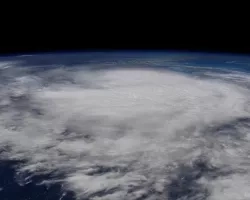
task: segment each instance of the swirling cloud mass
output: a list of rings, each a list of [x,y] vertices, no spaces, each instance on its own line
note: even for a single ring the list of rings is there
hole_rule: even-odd
[[[16,170],[22,184],[32,180],[32,176],[42,174],[53,174],[49,179],[43,181],[39,184],[52,184],[56,182],[62,184],[65,191],[73,191],[76,199],[145,200],[165,199],[170,200],[223,200],[244,200],[250,198],[250,103],[250,90],[246,87],[250,82],[250,75],[243,73],[228,72],[219,74],[210,72],[201,77],[165,69],[135,68],[111,68],[94,70],[78,66],[69,68],[65,67],[42,70],[33,70],[35,68],[11,67],[11,63],[3,63],[0,72],[1,83],[0,88],[0,159],[23,160]]]

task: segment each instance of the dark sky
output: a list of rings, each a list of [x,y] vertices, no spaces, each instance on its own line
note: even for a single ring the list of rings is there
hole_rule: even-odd
[[[66,26],[61,22],[60,27],[55,24],[49,24],[46,28],[41,26],[40,22],[30,28],[25,27],[20,30],[20,27],[13,29],[5,29],[0,36],[0,54],[20,54],[37,52],[66,51],[112,50],[112,51],[124,49],[151,50],[171,50],[194,51],[217,52],[242,53],[250,55],[250,38],[245,26],[244,30],[239,28],[234,27],[230,24],[226,25],[225,22],[219,23],[215,26],[209,27],[208,23],[202,22],[197,22],[191,26],[189,21],[180,24],[175,20],[171,26],[167,20],[165,24],[158,24],[153,22],[149,23],[148,21],[141,22],[137,21],[130,25],[119,22],[114,22],[110,25],[105,21],[97,23],[92,22],[86,23],[85,20],[80,24],[76,24],[77,28]]]
[[[0,55],[14,54],[37,53],[41,52],[70,51],[105,51],[128,50],[145,50],[143,51],[158,50],[195,51],[211,52],[218,53],[222,52],[229,53],[250,54],[250,44],[243,41],[236,42],[228,44],[225,42],[219,42],[221,43],[215,41],[211,42],[203,41],[198,41],[190,39],[181,40],[175,42],[166,40],[150,40],[146,41],[133,39],[130,44],[123,41],[112,41],[108,42],[104,40],[86,41],[73,41],[69,40],[61,42],[48,42],[42,43],[39,41],[34,41],[28,40],[15,43],[11,42],[8,44],[1,45],[0,50]]]

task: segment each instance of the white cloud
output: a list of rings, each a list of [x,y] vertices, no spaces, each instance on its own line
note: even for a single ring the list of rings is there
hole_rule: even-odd
[[[13,82],[0,88],[0,104],[5,110],[0,113],[0,145],[4,147],[7,143],[12,148],[4,155],[11,159],[26,159],[27,163],[20,167],[20,171],[29,171],[35,174],[39,173],[58,172],[65,174],[65,178],[57,177],[69,190],[73,190],[79,198],[93,195],[93,199],[136,199],[144,195],[145,199],[167,198],[168,185],[179,172],[181,165],[188,165],[202,156],[208,157],[210,164],[216,167],[229,167],[232,171],[245,170],[244,176],[237,174],[206,182],[206,176],[202,184],[208,186],[212,192],[210,199],[245,199],[250,198],[248,194],[250,165],[249,154],[249,132],[246,126],[238,127],[238,131],[242,134],[242,140],[234,140],[228,135],[211,135],[205,132],[208,127],[222,125],[240,118],[250,117],[250,110],[245,109],[249,101],[249,91],[233,83],[213,80],[202,80],[185,75],[162,70],[124,69],[111,69],[94,72],[78,69],[77,73],[63,69],[40,73],[39,77],[26,73],[20,77],[13,77]],[[61,82],[58,75],[75,81],[75,83]],[[43,80],[49,78],[52,83],[45,86],[42,85]],[[222,193],[220,187],[225,187],[229,197]],[[16,104],[9,96],[17,97]],[[57,78],[57,84],[53,83],[53,77]],[[41,114],[37,114],[34,109],[39,110]],[[149,190],[158,192],[149,194]],[[23,103],[21,97],[26,97]],[[249,77],[243,80],[249,81]],[[20,108],[21,102],[24,108]]]

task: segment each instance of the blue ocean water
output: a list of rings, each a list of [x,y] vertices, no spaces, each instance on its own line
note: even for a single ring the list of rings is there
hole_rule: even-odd
[[[1,188],[0,195],[0,199],[5,200],[25,200],[29,199],[31,200],[35,199],[40,200],[68,200],[74,199],[74,194],[69,192],[62,191],[62,185],[55,183],[49,186],[39,184],[40,182],[49,178],[49,176],[47,175],[35,176],[31,178],[33,179],[29,183],[21,184],[18,180],[16,173],[16,166],[21,163],[17,161],[5,160],[0,160],[0,188]],[[25,175],[28,177],[28,174]]]

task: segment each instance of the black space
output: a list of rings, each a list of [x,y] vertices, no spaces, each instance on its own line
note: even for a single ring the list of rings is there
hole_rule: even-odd
[[[184,19],[188,16],[172,16],[168,17],[163,15],[161,21],[155,21],[149,17],[139,19],[135,18],[124,21],[116,20],[116,16],[112,16],[111,19],[106,19],[105,16],[98,16],[97,20],[92,17],[83,17],[76,21],[62,19],[55,21],[50,20],[28,24],[22,23],[16,24],[9,28],[4,28],[0,35],[0,55],[6,55],[49,52],[56,52],[60,51],[64,52],[73,51],[106,51],[129,50],[143,50],[148,51],[155,50],[203,52],[222,53],[228,53],[245,54],[250,55],[250,39],[246,24],[234,26],[235,23],[239,25],[238,21],[226,20],[219,21],[218,19],[204,21],[197,15],[192,19]]]
[[[34,40],[30,40],[28,39],[24,41],[14,40],[7,40],[0,48],[0,55],[13,55],[18,54],[52,52],[92,51],[113,51],[128,50],[149,51],[153,50],[168,51],[179,51],[200,52],[223,53],[228,53],[243,54],[250,55],[250,43],[244,40],[240,41],[230,41],[230,44],[224,41],[218,39],[214,39],[207,41],[199,41],[198,39],[186,38],[179,38],[177,37],[171,40],[163,39],[150,39],[144,40],[136,37],[128,38],[128,42],[121,40],[115,40],[111,38],[91,38],[87,40],[75,39],[67,38],[63,41],[58,40],[51,38],[42,38],[41,36],[41,40],[46,40],[41,42],[40,39]]]
[[[112,42],[109,43],[105,42],[101,42],[97,44],[97,40],[91,44],[87,43],[64,42],[63,44],[57,43],[47,43],[43,44],[36,42],[32,45],[27,45],[23,44],[17,45],[16,44],[2,45],[0,49],[0,56],[9,56],[19,54],[45,53],[62,52],[88,51],[124,51],[122,50],[128,51],[132,50],[145,51],[177,51],[192,52],[225,53],[242,54],[246,55],[250,55],[250,45],[246,47],[246,43],[244,44],[241,43],[232,45],[227,45],[224,43],[209,44],[205,42],[198,43],[196,42],[192,43],[186,42],[173,43],[153,41],[149,41],[146,43],[140,42],[142,43],[125,44],[127,43],[119,42],[114,43]]]

